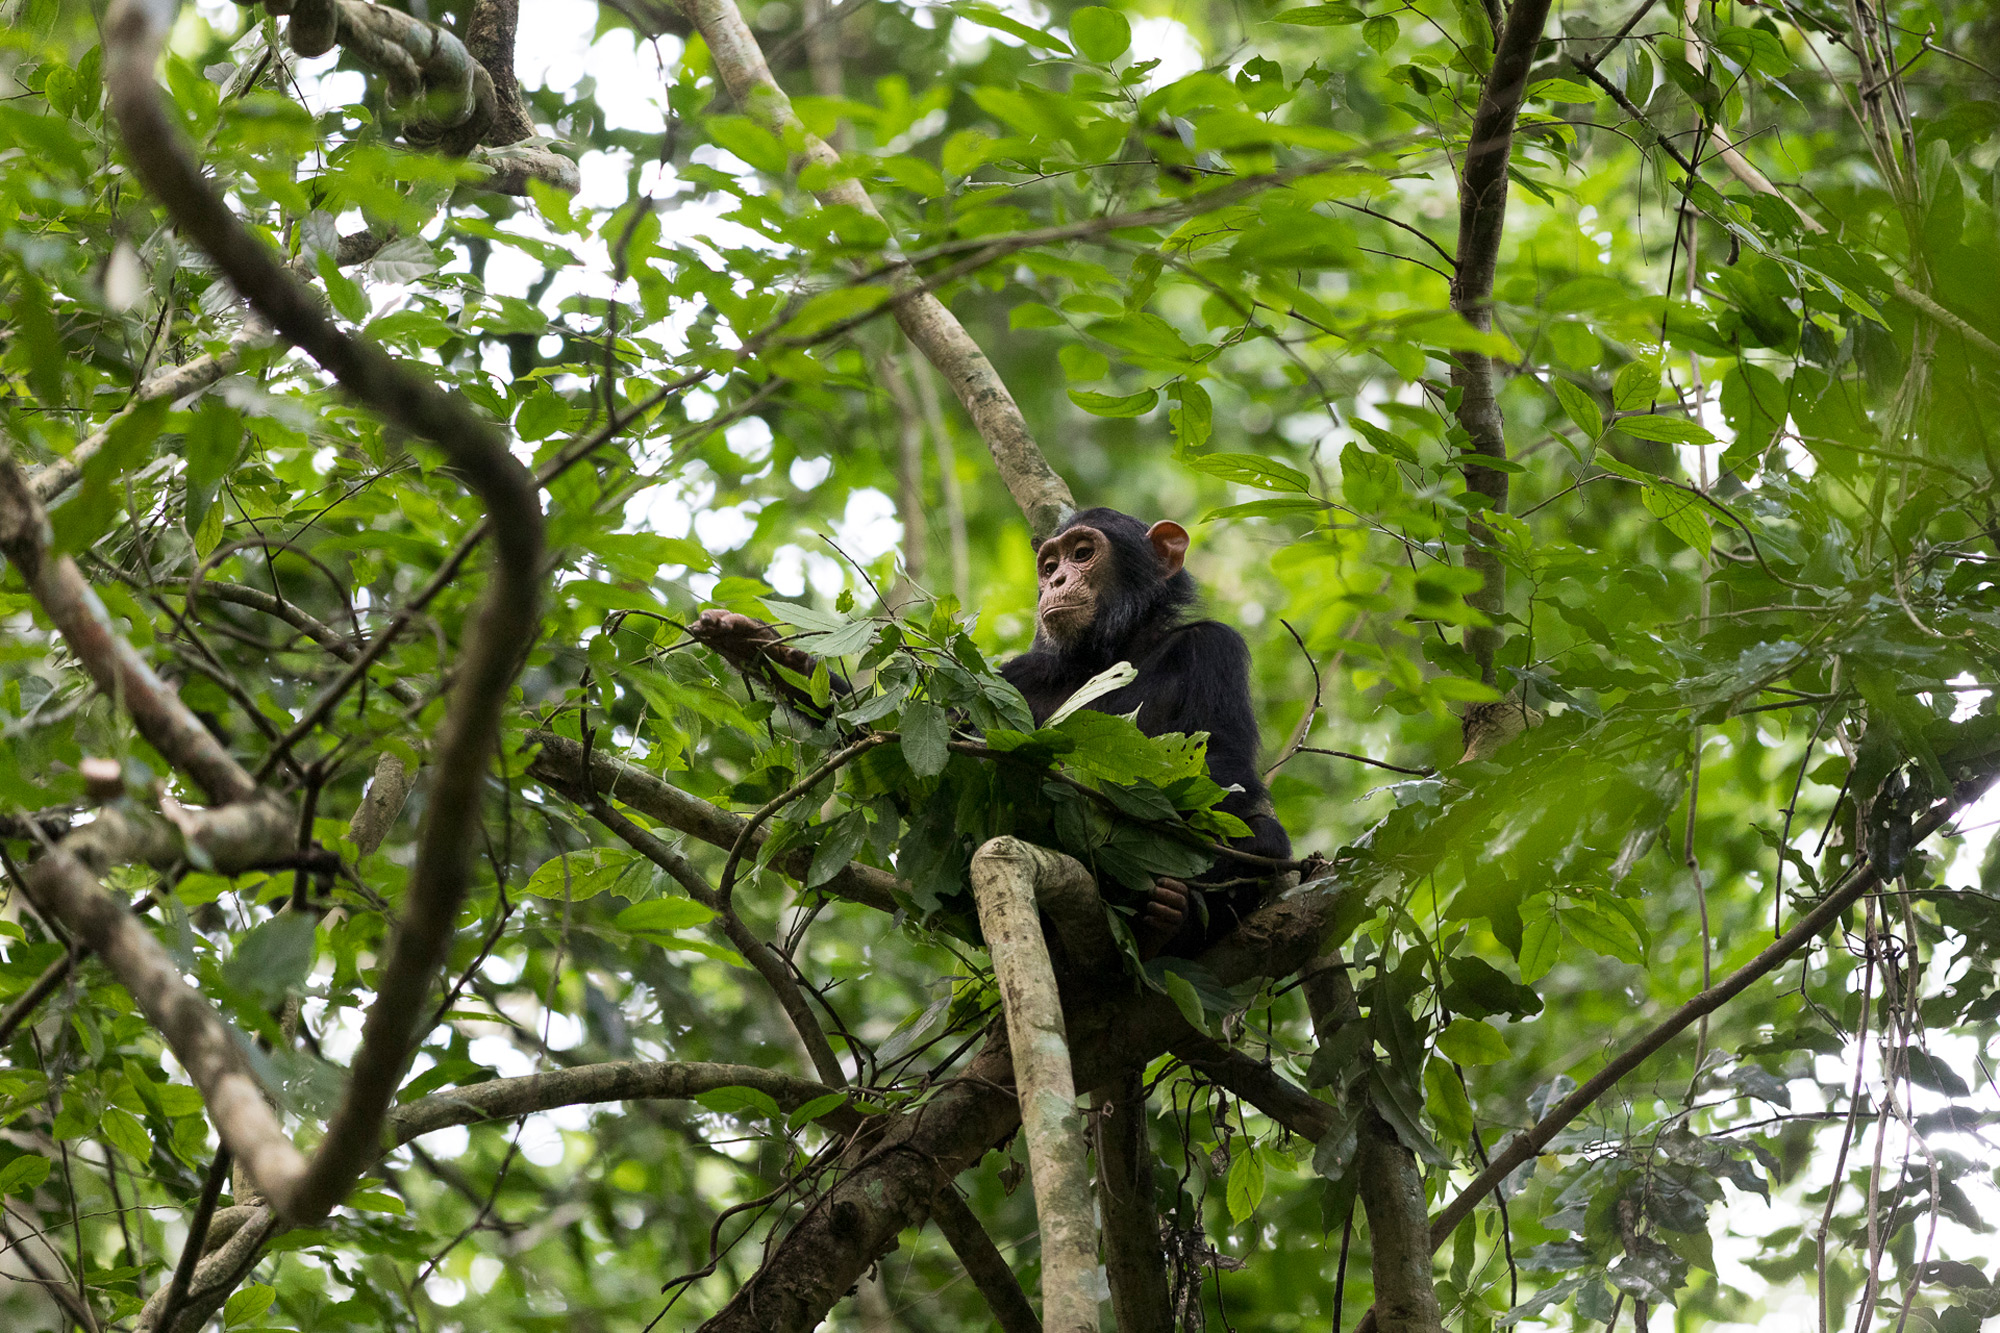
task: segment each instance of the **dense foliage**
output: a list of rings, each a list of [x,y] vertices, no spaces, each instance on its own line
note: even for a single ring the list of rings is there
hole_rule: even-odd
[[[2000,1307],[1992,1241],[2000,880],[1988,801],[1927,842],[1911,828],[2000,768],[2000,170],[2000,23],[1982,3],[1576,5],[1549,18],[1516,130],[1490,332],[1453,309],[1457,168],[1505,14],[1496,2],[1147,7],[745,3],[804,128],[841,149],[831,170],[722,87],[710,48],[676,9],[637,0],[600,7],[582,75],[525,90],[544,145],[582,161],[583,190],[488,188],[491,162],[411,144],[402,91],[346,53],[298,62],[264,10],[206,3],[180,14],[161,79],[213,181],[335,316],[498,423],[542,485],[548,555],[540,624],[507,702],[456,940],[399,1107],[499,1078],[628,1060],[720,1063],[823,1079],[728,913],[780,957],[856,1091],[789,1104],[754,1086],[508,1114],[399,1145],[327,1222],[275,1234],[216,1317],[229,1329],[601,1328],[692,1327],[722,1307],[841,1170],[844,1115],[918,1112],[959,1074],[998,1005],[964,882],[972,851],[1008,832],[1086,859],[1121,913],[1154,875],[1198,872],[1231,829],[1194,738],[1145,739],[1129,721],[1083,710],[1039,732],[992,667],[1033,635],[1029,530],[969,419],[888,316],[885,255],[909,255],[985,351],[1076,499],[1186,523],[1208,612],[1249,636],[1274,801],[1299,853],[1319,853],[1360,1015],[1323,1045],[1288,978],[1225,986],[1190,961],[1149,968],[1180,1010],[1336,1108],[1318,1144],[1164,1054],[1149,1066],[1159,1199],[1190,1328],[1351,1328],[1375,1295],[1352,1167],[1356,1123],[1372,1107],[1421,1161],[1434,1214],[1508,1138],[1681,1003],[1744,964],[1866,861],[1882,879],[1829,933],[1647,1061],[1454,1231],[1434,1274],[1447,1324],[1472,1330],[1670,1317],[1686,1328],[1786,1319],[1969,1332]],[[337,1104],[412,870],[447,686],[486,574],[484,511],[455,468],[268,333],[136,180],[106,100],[100,16],[71,0],[7,0],[0,32],[0,434],[119,631],[295,817],[296,852],[239,874],[188,856],[99,868],[223,1016],[308,1146]],[[1,1318],[9,1328],[129,1327],[169,1283],[218,1144],[202,1098],[118,977],[30,907],[20,876],[92,812],[201,805],[9,565],[0,595],[0,801],[10,894],[0,928],[0,1000],[10,1005],[0,1063]],[[837,1328],[991,1328],[981,1294],[931,1228],[911,1231],[832,1315]],[[831,667],[795,683],[830,715],[797,717],[684,634],[706,605],[770,618]],[[550,776],[556,742],[764,824],[736,849],[611,784],[603,799]],[[958,1183],[1032,1295],[1036,1221],[1016,1142]],[[1470,452],[1455,361],[1497,363],[1506,458]],[[1465,764],[1461,714],[1479,704],[1525,731]],[[1464,551],[1485,541],[1506,573],[1505,607],[1487,615]],[[534,0],[521,12],[520,67],[566,23]],[[356,817],[399,771],[414,783],[386,830]],[[205,356],[232,360],[187,393],[140,388]],[[864,182],[882,216],[815,197],[842,175]],[[1468,467],[1505,472],[1505,510],[1483,508]],[[472,5],[408,10],[464,33]],[[1501,631],[1490,665],[1465,645],[1479,625]],[[221,1205],[255,1201],[240,1164]]]

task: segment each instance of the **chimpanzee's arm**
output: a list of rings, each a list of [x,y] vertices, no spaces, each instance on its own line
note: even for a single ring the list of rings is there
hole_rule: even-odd
[[[1260,738],[1249,691],[1249,651],[1239,633],[1215,621],[1201,621],[1174,630],[1140,667],[1140,677],[1121,694],[1140,704],[1139,724],[1149,734],[1204,731],[1209,734],[1208,761],[1211,778],[1223,787],[1237,787],[1216,807],[1244,821],[1250,833],[1230,841],[1237,850],[1273,859],[1290,859],[1290,839],[1276,819],[1258,767]],[[1208,923],[1203,930],[1193,915],[1167,951],[1176,954],[1198,952],[1202,944],[1219,937],[1260,905],[1274,872],[1248,863],[1222,858],[1194,884],[1207,890]],[[1106,700],[1114,708],[1121,700]]]
[[[781,634],[769,624],[741,614],[717,609],[703,611],[687,629],[692,637],[717,652],[744,673],[765,683],[783,702],[812,722],[825,723],[832,710],[816,705],[808,694],[772,668],[776,665],[807,679],[812,675],[819,661],[801,649],[783,643]],[[850,685],[843,676],[830,670],[831,692],[836,699],[850,692]]]

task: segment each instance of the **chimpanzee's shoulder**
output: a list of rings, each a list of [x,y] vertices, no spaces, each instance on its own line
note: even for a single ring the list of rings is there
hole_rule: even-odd
[[[1162,645],[1172,651],[1202,653],[1224,652],[1238,654],[1248,654],[1247,643],[1238,631],[1225,623],[1210,618],[1181,623],[1170,630]]]

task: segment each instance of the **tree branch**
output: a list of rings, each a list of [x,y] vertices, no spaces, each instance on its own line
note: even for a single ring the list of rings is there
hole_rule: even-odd
[[[932,1201],[931,1216],[967,1274],[986,1301],[988,1309],[1001,1333],[1042,1333],[1042,1325],[1019,1282],[978,1219],[949,1184]]]
[[[867,1152],[770,1251],[764,1265],[703,1328],[710,1333],[802,1333],[813,1328],[906,1228],[930,1216],[940,1189],[1019,1128],[1021,1120],[1005,1029],[996,1029],[962,1075],[939,1089],[919,1113],[874,1119],[879,1129]],[[1095,1087],[1179,1043],[1197,1037],[1170,999],[1151,991],[1132,991],[1121,976],[1100,969],[1085,975],[1063,1013],[1077,1086]],[[1331,881],[1317,890],[1282,900],[1255,913],[1198,960],[1225,987],[1255,977],[1288,975],[1314,956],[1344,888]],[[1311,1124],[1288,1122],[1289,1107],[1281,1104],[1275,1117],[1301,1134],[1313,1135]],[[1232,1060],[1204,1064],[1204,1071],[1236,1074]],[[1196,1044],[1188,1048],[1204,1060],[1211,1053]]]
[[[706,883],[686,858],[616,810],[602,796],[585,802],[586,808],[617,837],[673,877],[695,901],[715,912],[723,936],[762,977],[792,1024],[821,1079],[834,1088],[846,1086],[847,1077],[821,1026],[806,1000],[787,962],[772,945],[759,938],[733,909]]]
[[[468,407],[366,341],[341,332],[204,181],[161,101],[154,70],[172,8],[138,0],[118,0],[106,16],[107,85],[114,112],[136,168],[176,222],[279,333],[334,375],[345,389],[397,427],[433,441],[487,506],[495,534],[495,574],[473,616],[455,674],[402,920],[378,984],[345,1094],[306,1176],[274,1190],[257,1167],[281,1164],[253,1153],[240,1154],[269,1197],[293,1221],[315,1221],[338,1203],[373,1156],[383,1116],[420,1037],[423,1000],[447,951],[469,874],[485,772],[522,646],[533,641],[539,600],[542,513],[533,480],[494,430]],[[355,0],[342,0],[342,24],[352,17]]]
[[[0,447],[0,552],[20,571],[30,590],[100,691],[120,703],[148,742],[171,764],[190,775],[212,801],[231,802],[247,800],[256,793],[256,782],[115,628],[105,608],[70,557],[52,552],[49,520],[10,453]]]
[[[734,847],[747,821],[682,791],[641,768],[619,760],[594,747],[590,753],[590,786],[580,783],[585,748],[578,742],[541,729],[528,732],[527,740],[542,747],[526,772],[567,798],[588,808],[594,793],[615,799],[651,819],[725,850]],[[889,872],[863,865],[851,864],[817,889],[828,894],[887,912],[898,910],[895,895],[899,882]],[[779,855],[772,864],[788,876],[801,881],[807,876],[814,850],[808,846]],[[752,839],[751,850],[763,844],[762,830]]]
[[[1147,1126],[1146,1085],[1143,1068],[1135,1068],[1098,1087],[1092,1096],[1097,1167],[1097,1195],[1103,1226],[1105,1267],[1117,1329],[1122,1333],[1171,1333],[1175,1327],[1154,1188],[1154,1154]]]
[[[1722,981],[1690,998],[1665,1019],[1639,1036],[1594,1075],[1548,1111],[1534,1125],[1510,1138],[1473,1180],[1438,1215],[1429,1229],[1431,1250],[1439,1249],[1484,1197],[1496,1189],[1515,1170],[1540,1154],[1556,1135],[1678,1035],[1717,1010],[1807,946],[1860,899],[1894,876],[1871,858],[1860,863],[1813,908],[1758,955]],[[1912,825],[1907,846],[1918,846],[1992,785],[1998,773],[1989,772],[1959,784],[1950,796]],[[1372,1311],[1356,1328],[1355,1333],[1373,1329]]]
[[[834,1090],[819,1084],[754,1066],[680,1062],[608,1062],[472,1085],[418,1098],[392,1111],[385,1124],[386,1147],[378,1148],[378,1156],[430,1132],[495,1119],[509,1119],[572,1105],[593,1105],[642,1100],[686,1099],[726,1087],[752,1088],[764,1092],[788,1112]],[[174,1333],[195,1333],[253,1268],[265,1244],[288,1227],[267,1205],[224,1210],[216,1215],[210,1234],[223,1245],[203,1258],[188,1285],[189,1296]],[[163,1288],[148,1301],[139,1318],[139,1333],[160,1333],[167,1289]],[[842,1107],[819,1119],[835,1133],[852,1132],[861,1117]]]
[[[1451,306],[1482,332],[1492,329],[1491,299],[1505,222],[1512,140],[1532,61],[1550,9],[1550,0],[1515,0],[1495,48],[1493,63],[1482,87],[1459,175],[1460,223]],[[1489,686],[1497,680],[1494,658],[1502,639],[1498,621],[1505,608],[1506,574],[1491,527],[1476,516],[1468,519],[1465,564],[1483,575],[1484,585],[1465,599],[1492,623],[1468,628],[1464,642]],[[1450,379],[1461,392],[1456,418],[1470,435],[1470,453],[1505,461],[1506,447],[1494,360],[1484,352],[1467,350],[1457,353]],[[1506,512],[1509,479],[1505,471],[1472,463],[1463,468],[1470,499],[1475,496],[1494,512]]]
[[[986,842],[971,863],[972,890],[1005,1014],[1041,1238],[1043,1311],[1046,1326],[1057,1333],[1095,1333],[1099,1326],[1096,1289],[1098,1241],[1087,1168],[1083,1118],[1079,1112],[1061,1000],[1041,924],[1036,892],[1045,875],[1062,875],[1066,858],[1007,836]]]

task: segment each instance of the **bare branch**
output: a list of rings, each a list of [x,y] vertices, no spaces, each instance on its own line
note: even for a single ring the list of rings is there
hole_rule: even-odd
[[[1046,1325],[1063,1333],[1094,1333],[1099,1326],[1096,1289],[1098,1239],[1089,1182],[1083,1119],[1079,1112],[1061,1001],[1040,920],[1036,894],[1043,877],[1062,877],[1070,859],[1009,837],[989,840],[972,858],[971,881],[981,928],[989,949],[1014,1058],[1023,1136],[1027,1150],[1041,1238],[1043,1308]]]
[[[1000,1333],[1042,1333],[1042,1325],[1019,1282],[979,1220],[952,1187],[947,1187],[939,1192],[931,1204],[931,1217],[985,1301]]]
[[[1117,1328],[1142,1333],[1164,1333],[1175,1328],[1153,1181],[1155,1158],[1147,1125],[1146,1086],[1143,1069],[1135,1068],[1096,1089],[1092,1096],[1097,1164],[1097,1196],[1103,1224],[1105,1266]]]
[[[578,804],[589,805],[591,791],[613,798],[649,818],[726,850],[735,846],[747,821],[674,787],[641,768],[623,762],[594,747],[590,754],[590,787],[577,781],[584,762],[584,747],[578,742],[543,730],[529,731],[527,740],[542,747],[527,772]],[[824,893],[888,912],[898,910],[895,894],[899,882],[888,871],[853,863],[817,888]],[[814,851],[808,847],[783,853],[771,864],[793,879],[805,879]],[[761,833],[752,839],[751,850],[763,844]]]
[[[1550,9],[1550,0],[1515,0],[1496,43],[1492,66],[1482,86],[1460,172],[1460,224],[1451,306],[1482,332],[1492,328],[1491,299],[1505,221],[1512,140],[1531,65]],[[1467,350],[1457,353],[1450,379],[1462,391],[1456,417],[1470,435],[1470,452],[1505,461],[1506,451],[1496,367],[1488,353]],[[1493,660],[1502,638],[1497,622],[1505,606],[1505,573],[1491,528],[1476,517],[1469,519],[1465,565],[1483,575],[1483,587],[1466,596],[1467,603],[1496,623],[1468,628],[1464,642],[1489,685],[1497,679]],[[1509,477],[1504,470],[1469,463],[1464,469],[1468,492],[1496,512],[1506,512]]]

